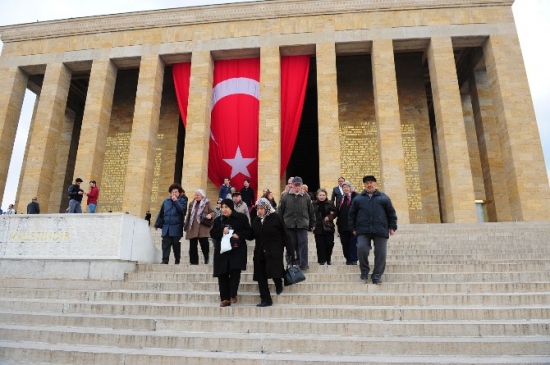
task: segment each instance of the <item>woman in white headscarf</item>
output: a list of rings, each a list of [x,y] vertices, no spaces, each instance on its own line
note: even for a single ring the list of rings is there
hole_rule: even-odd
[[[201,248],[204,258],[204,263],[209,264],[209,241],[211,225],[206,225],[201,223],[201,220],[205,218],[211,221],[216,215],[211,203],[206,197],[204,190],[200,189],[196,189],[194,196],[194,200],[190,202],[186,220],[184,225],[184,229],[186,233],[186,237],[190,242],[189,253],[190,265],[199,265],[198,248],[198,243],[200,243]]]
[[[254,258],[254,269],[253,280],[257,281],[260,293],[261,301],[257,306],[260,307],[272,306],[272,300],[268,285],[268,279],[272,278],[275,284],[277,295],[281,294],[283,290],[284,262],[284,248],[286,247],[288,256],[291,256],[294,262],[295,253],[283,220],[274,210],[269,200],[265,198],[261,198],[256,202],[257,216],[252,227],[255,241]]]

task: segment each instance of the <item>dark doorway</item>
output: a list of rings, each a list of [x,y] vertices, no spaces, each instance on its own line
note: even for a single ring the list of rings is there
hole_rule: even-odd
[[[176,155],[174,177],[174,182],[181,184],[182,182],[182,174],[184,154],[186,130],[183,124],[183,120],[180,114],[179,118],[178,135],[177,140]]]
[[[319,187],[319,155],[318,132],[318,109],[316,59],[313,56],[310,61],[310,67],[304,105],[298,133],[296,141],[286,172],[286,179],[292,176],[300,176],[308,186],[310,192],[315,192]]]

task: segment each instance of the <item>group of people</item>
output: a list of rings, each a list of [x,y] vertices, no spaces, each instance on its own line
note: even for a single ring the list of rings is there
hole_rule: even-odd
[[[69,206],[66,210],[66,213],[82,213],[81,203],[84,195],[87,196],[88,213],[95,213],[97,207],[99,194],[99,190],[97,186],[96,181],[92,180],[89,183],[89,192],[87,193],[79,187],[83,181],[81,178],[76,178],[74,184],[70,185],[68,189],[69,202]],[[27,207],[26,214],[40,214],[40,206],[37,197],[33,197]],[[8,210],[4,213],[0,208],[0,214],[16,214],[16,212],[13,204],[10,204]]]
[[[26,213],[29,214],[39,214],[40,212],[40,206],[38,202],[36,197],[33,197],[27,207]],[[0,207],[0,215],[4,214],[7,215],[17,214],[16,210],[15,209],[14,204],[9,204],[8,209],[4,212]]]
[[[99,194],[99,190],[97,186],[96,181],[92,180],[89,183],[89,187],[90,189],[88,193],[84,192],[84,191],[80,186],[83,181],[81,178],[76,178],[75,183],[68,187],[69,202],[69,206],[66,212],[69,213],[82,213],[81,203],[84,195],[88,196],[87,197],[87,201],[88,213],[95,213],[97,207]]]
[[[189,202],[180,184],[172,184],[169,188],[170,197],[164,200],[154,225],[156,229],[162,229],[162,264],[168,264],[170,252],[174,252],[175,264],[181,264],[181,240],[184,231],[189,242],[189,257],[191,265],[199,265],[198,247],[200,243],[205,265],[209,263],[209,237],[214,240],[213,274],[218,280],[221,308],[238,302],[238,290],[242,271],[246,269],[247,259],[247,240],[255,240],[253,280],[257,281],[261,300],[257,307],[269,307],[273,303],[267,279],[273,279],[277,296],[283,292],[284,263],[297,265],[303,270],[309,270],[308,249],[308,232],[312,232],[315,238],[318,265],[331,265],[335,234],[339,234],[347,266],[359,263],[360,279],[366,282],[370,271],[368,257],[373,245],[375,258],[371,279],[374,284],[381,284],[386,262],[388,238],[397,231],[397,215],[389,197],[377,189],[377,179],[370,174],[363,177],[364,191],[356,193],[351,184],[342,177],[338,179],[338,186],[333,188],[330,201],[327,190],[320,188],[312,198],[304,188],[303,180],[297,176],[289,179],[277,205],[270,189],[264,189],[262,197],[255,201],[249,179],[245,181],[245,187],[239,191],[230,186],[230,179],[226,178],[220,188],[216,207],[212,205],[201,188],[195,191],[193,200]],[[228,242],[230,249],[224,247]]]
[[[3,211],[0,207],[0,215],[9,215],[16,214],[16,211],[14,207],[14,204],[9,204],[8,209],[5,211]]]

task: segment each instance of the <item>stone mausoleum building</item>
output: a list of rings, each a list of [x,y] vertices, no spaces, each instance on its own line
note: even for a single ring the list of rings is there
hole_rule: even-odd
[[[128,212],[142,217],[149,208],[154,216],[172,181],[180,181],[191,198],[196,188],[206,189],[209,199],[216,200],[217,188],[207,175],[214,64],[219,60],[254,58],[260,59],[258,188],[270,187],[277,198],[288,176],[300,175],[313,191],[321,186],[330,190],[343,175],[361,190],[363,174],[377,175],[380,189],[391,195],[401,223],[549,220],[549,186],[532,102],[511,7],[514,0],[274,0],[243,3],[181,8],[41,22],[0,27],[4,47],[0,59],[0,195],[4,190],[17,127],[26,88],[37,94],[19,185],[16,207],[21,212],[33,196],[37,196],[43,212],[63,212],[68,205],[66,190],[75,177],[97,181],[101,191],[99,211]],[[300,127],[286,172],[281,175],[281,56],[309,55],[310,63]],[[172,75],[175,63],[191,62],[186,127],[182,122]]]

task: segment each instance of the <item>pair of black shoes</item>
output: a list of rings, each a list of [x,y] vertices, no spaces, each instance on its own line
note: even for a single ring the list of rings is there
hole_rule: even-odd
[[[263,301],[256,305],[258,307],[267,307],[272,306],[272,302],[271,301],[267,302],[269,301]]]

